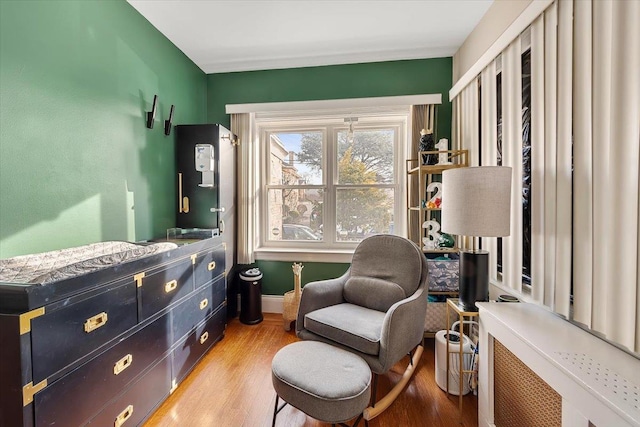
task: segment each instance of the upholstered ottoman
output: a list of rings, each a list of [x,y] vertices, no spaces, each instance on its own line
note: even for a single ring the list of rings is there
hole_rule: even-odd
[[[275,425],[276,415],[287,403],[316,419],[333,424],[347,421],[358,416],[354,426],[361,420],[363,410],[369,405],[371,390],[371,372],[368,365],[361,357],[342,349],[321,342],[311,341],[301,341],[284,346],[274,357],[272,363],[272,382],[277,395],[274,410],[273,425]],[[278,409],[278,398],[283,399],[285,403]]]

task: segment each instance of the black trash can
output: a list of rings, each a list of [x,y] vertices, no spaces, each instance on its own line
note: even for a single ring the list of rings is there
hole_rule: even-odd
[[[240,282],[241,310],[239,318],[242,323],[251,325],[259,323],[263,320],[261,299],[262,289],[262,274],[258,268],[253,268],[243,271],[239,274]]]

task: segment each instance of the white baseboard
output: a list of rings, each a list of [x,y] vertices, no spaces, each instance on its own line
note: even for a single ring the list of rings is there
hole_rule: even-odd
[[[283,314],[283,306],[284,296],[270,295],[262,295],[262,311],[265,313],[272,313]]]
[[[283,306],[284,296],[272,295],[262,295],[262,313],[270,313],[283,314]],[[237,308],[239,314],[241,305],[241,298],[239,293],[237,299]]]

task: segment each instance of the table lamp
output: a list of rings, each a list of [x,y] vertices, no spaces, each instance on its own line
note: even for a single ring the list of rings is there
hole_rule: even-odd
[[[510,235],[510,217],[511,183],[512,167],[484,166],[482,167],[470,167],[445,170],[442,175],[441,231],[462,236],[483,237],[501,237]],[[470,250],[466,249],[460,250],[460,273],[459,296],[460,305],[467,311],[476,311],[475,301],[488,301],[489,265],[488,251],[475,249],[475,238]]]

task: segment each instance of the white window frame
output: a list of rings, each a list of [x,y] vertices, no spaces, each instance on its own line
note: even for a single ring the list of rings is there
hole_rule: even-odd
[[[338,189],[358,188],[356,185],[338,184],[337,155],[337,132],[349,130],[344,121],[345,117],[359,117],[354,131],[369,129],[395,129],[394,154],[394,182],[390,184],[362,185],[365,187],[392,188],[394,192],[394,234],[399,235],[406,235],[406,189],[404,183],[407,136],[410,117],[408,108],[395,108],[385,112],[377,111],[352,111],[347,114],[311,114],[286,116],[281,114],[257,118],[256,123],[259,142],[259,169],[257,221],[260,237],[255,259],[289,261],[349,262],[357,242],[338,242],[335,235],[336,219],[336,198]],[[270,150],[269,134],[275,132],[294,132],[323,130],[323,185],[302,185],[295,188],[306,189],[326,188],[323,212],[323,225],[325,223],[324,242],[287,241],[268,240],[268,189],[284,187],[269,184]]]

